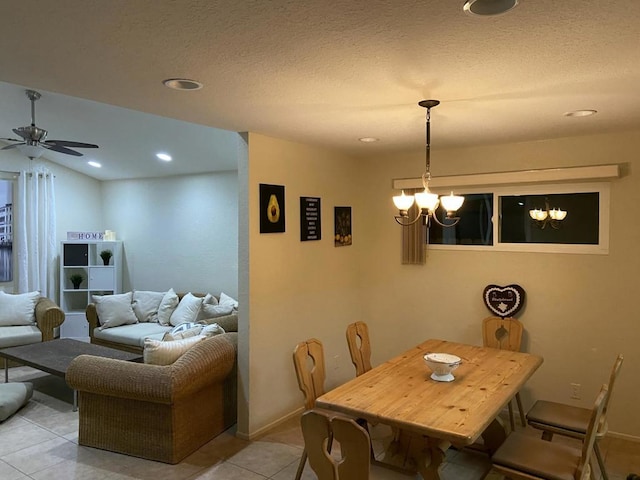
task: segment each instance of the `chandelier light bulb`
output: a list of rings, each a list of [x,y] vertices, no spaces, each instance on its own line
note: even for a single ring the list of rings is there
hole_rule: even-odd
[[[429,191],[428,187],[425,187],[424,191],[415,194],[416,203],[418,204],[419,208],[423,210],[426,209],[431,212],[435,211],[439,204],[439,199],[438,195]]]
[[[557,220],[559,221],[564,220],[568,212],[558,209],[553,208],[555,209],[553,209],[549,211],[549,215],[553,220]]]
[[[394,195],[393,200],[394,204],[398,210],[403,211],[408,211],[411,206],[413,205],[414,201],[414,196],[410,195],[406,195],[403,189],[401,195],[395,196]]]
[[[530,217],[534,220],[540,221],[544,221],[547,217],[548,214],[546,210],[536,209],[534,209],[529,211]]]
[[[447,213],[454,213],[461,207],[464,202],[464,197],[455,195],[451,191],[450,195],[446,196],[443,195],[440,200]]]

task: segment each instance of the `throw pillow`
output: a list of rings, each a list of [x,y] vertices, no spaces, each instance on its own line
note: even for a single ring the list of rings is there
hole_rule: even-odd
[[[158,322],[158,310],[161,302],[166,292],[142,291],[134,291],[133,294],[132,308],[139,322]]]
[[[172,287],[169,291],[167,291],[163,297],[158,309],[158,316],[157,314],[158,322],[162,325],[170,325],[169,321],[172,314],[178,305],[179,299]]]
[[[221,292],[220,296],[219,305],[231,306],[234,310],[238,308],[238,301],[227,295],[223,292]]]
[[[4,421],[29,401],[33,393],[33,387],[32,383],[13,382],[9,383],[0,384],[0,422]]]
[[[174,312],[172,313],[169,321],[171,325],[176,326],[182,323],[189,322],[196,322],[202,304],[203,298],[195,296],[190,292],[183,296]]]
[[[186,322],[175,327],[170,331],[165,333],[162,339],[164,341],[170,341],[177,340],[194,336],[200,334],[203,328],[203,325],[198,323]]]
[[[209,318],[213,318],[215,314],[214,308],[218,306],[218,301],[216,297],[209,293],[204,297],[202,304],[198,317],[198,321],[200,321]]]
[[[207,337],[197,335],[192,337],[173,341],[160,341],[147,338],[144,343],[143,358],[145,364],[162,365],[169,365],[173,363],[194,345],[206,339]]]
[[[226,333],[224,329],[219,325],[216,323],[212,323],[214,324],[207,325],[202,328],[200,332],[200,335],[202,335],[206,337],[209,337],[221,334]]]
[[[128,292],[123,294],[105,295],[104,296],[94,295],[92,297],[95,304],[100,324],[100,330],[128,324],[134,324],[138,322],[132,307],[132,292]]]
[[[40,297],[40,292],[36,291],[22,294],[10,294],[0,291],[0,326],[18,326],[31,325],[35,323],[35,307],[37,302]]]

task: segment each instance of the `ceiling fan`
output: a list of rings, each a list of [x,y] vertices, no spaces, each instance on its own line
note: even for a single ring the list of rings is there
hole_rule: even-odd
[[[19,142],[4,147],[0,150],[5,150],[17,148],[23,153],[30,158],[38,158],[47,150],[75,156],[82,156],[83,154],[70,148],[99,148],[98,145],[71,141],[59,140],[46,140],[47,130],[41,129],[35,125],[35,101],[41,98],[41,94],[33,90],[26,90],[26,95],[31,102],[31,125],[17,128],[11,130],[22,139],[2,138],[0,140],[15,142]]]

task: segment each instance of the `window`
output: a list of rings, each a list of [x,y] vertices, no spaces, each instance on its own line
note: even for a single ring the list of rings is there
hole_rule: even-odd
[[[460,221],[455,227],[443,228],[434,224],[429,230],[429,245],[437,250],[450,248],[559,253],[574,253],[607,254],[609,239],[609,196],[610,188],[608,183],[572,184],[523,187],[508,187],[484,188],[480,191],[456,191],[465,196],[465,202],[459,211]],[[549,220],[544,224],[532,220],[529,214],[530,209],[548,209],[559,208],[567,212],[565,219],[552,224]]]
[[[15,175],[0,172],[0,284],[13,282],[13,189],[15,181],[14,179]]]

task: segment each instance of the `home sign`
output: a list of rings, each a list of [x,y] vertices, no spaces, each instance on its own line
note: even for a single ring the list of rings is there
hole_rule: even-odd
[[[67,232],[67,240],[72,241],[83,241],[100,240],[104,240],[104,232],[88,232]]]

